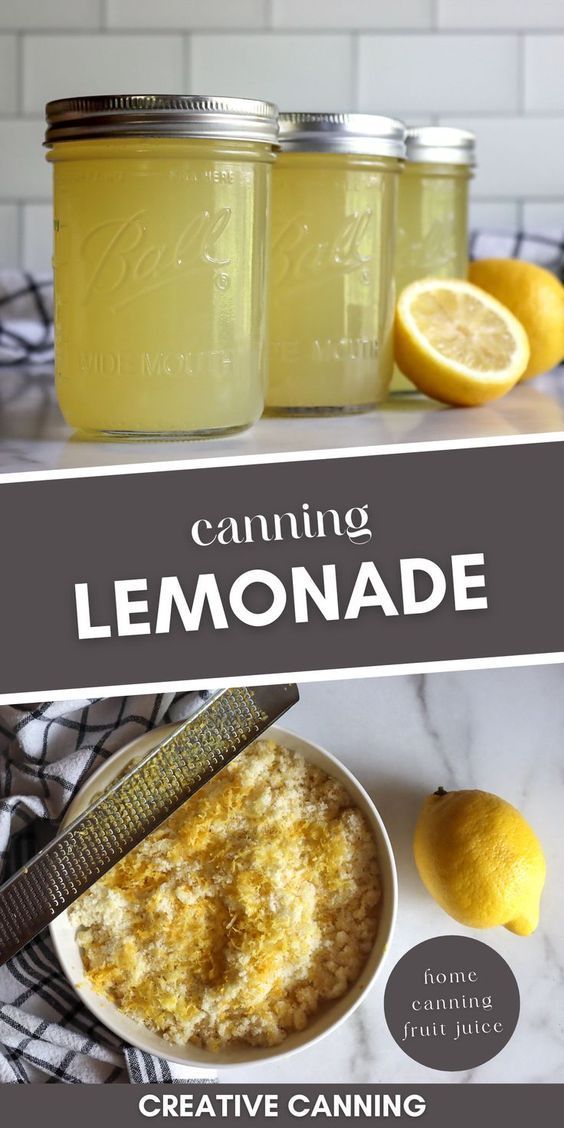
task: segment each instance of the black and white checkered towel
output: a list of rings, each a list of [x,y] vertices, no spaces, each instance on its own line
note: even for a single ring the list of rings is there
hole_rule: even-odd
[[[163,722],[178,721],[189,715],[206,694],[189,693],[81,701],[56,702],[27,707],[0,706],[0,882],[26,862],[52,837],[67,807],[89,774],[125,744]],[[0,1082],[22,1083],[40,1081],[74,1083],[215,1081],[214,1071],[197,1070],[171,1063],[123,1044],[83,1006],[63,974],[46,932],[42,934],[0,970]]]
[[[492,230],[476,230],[471,233],[469,247],[470,259],[475,260],[489,258],[513,258],[535,263],[553,272],[564,284],[564,214],[561,228],[532,232],[517,230],[496,231]]]
[[[35,275],[15,270],[0,271],[0,367],[9,367],[18,364],[49,364],[53,359],[53,283],[50,275]],[[481,230],[473,231],[470,238],[470,258],[477,259],[492,257],[517,258],[534,262],[552,271],[564,282],[564,218],[562,228],[538,232]]]
[[[14,269],[0,271],[0,367],[8,367],[22,363],[47,364],[53,360],[54,342],[53,315],[53,281],[51,275],[34,275]]]

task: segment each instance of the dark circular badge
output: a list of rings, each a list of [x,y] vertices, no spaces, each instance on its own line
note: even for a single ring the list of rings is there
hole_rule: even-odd
[[[515,976],[506,961],[488,945],[473,938],[450,935],[424,941],[407,952],[397,963],[388,980],[384,1001],[386,1021],[393,1037],[402,1050],[414,1060],[433,1069],[449,1071],[464,1071],[480,1066],[498,1054],[507,1044],[516,1028],[520,1007],[520,996]]]

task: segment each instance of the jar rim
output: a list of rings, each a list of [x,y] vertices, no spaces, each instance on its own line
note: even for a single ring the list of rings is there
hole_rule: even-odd
[[[328,152],[372,155],[400,159],[405,158],[405,142],[406,128],[404,123],[395,118],[374,114],[350,112],[293,112],[281,111],[279,115],[279,144],[282,152],[297,151]]]
[[[476,162],[476,138],[474,133],[461,128],[448,126],[421,126],[408,128],[406,139],[406,152],[408,163],[435,163],[459,165],[474,167]]]
[[[174,137],[252,141],[275,145],[278,137],[278,108],[271,102],[246,98],[199,95],[182,95],[160,94],[154,95],[121,94],[73,97],[47,102],[45,113],[47,124],[45,143],[49,147],[53,142],[115,137]]]

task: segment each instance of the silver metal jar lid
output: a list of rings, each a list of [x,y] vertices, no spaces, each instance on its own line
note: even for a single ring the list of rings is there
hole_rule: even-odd
[[[281,151],[311,151],[374,155],[397,158],[405,158],[405,140],[406,128],[403,123],[395,119],[378,115],[355,113],[291,112],[282,112],[279,117],[280,135],[279,140]]]
[[[278,135],[278,112],[276,106],[270,102],[241,98],[219,97],[203,95],[127,95],[116,95],[68,98],[49,102],[46,107],[47,126],[45,144],[49,145],[56,141],[117,137],[145,137],[229,139],[276,144]]]
[[[475,166],[475,135],[468,131],[457,128],[437,126],[423,126],[408,129],[406,139],[407,159],[411,162],[422,162]]]

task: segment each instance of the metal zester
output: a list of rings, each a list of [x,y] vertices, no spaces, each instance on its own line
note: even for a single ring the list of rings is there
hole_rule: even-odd
[[[105,791],[73,822],[0,888],[0,966],[16,953],[105,873],[300,699],[297,686],[290,684],[264,687],[229,688],[215,694],[143,759],[128,770]]]

